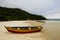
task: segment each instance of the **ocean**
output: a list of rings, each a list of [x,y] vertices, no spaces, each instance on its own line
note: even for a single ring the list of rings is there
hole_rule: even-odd
[[[60,19],[49,19],[46,21],[60,21]]]

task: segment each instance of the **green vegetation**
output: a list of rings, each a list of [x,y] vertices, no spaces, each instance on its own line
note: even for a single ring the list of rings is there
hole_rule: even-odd
[[[12,8],[0,7],[0,21],[4,21],[17,20],[28,20],[26,19],[35,20],[46,20],[46,18],[41,15],[30,14],[30,13],[25,11],[21,9],[16,8]]]

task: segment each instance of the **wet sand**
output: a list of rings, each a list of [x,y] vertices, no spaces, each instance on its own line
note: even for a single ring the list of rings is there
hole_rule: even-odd
[[[60,40],[60,21],[45,21],[45,22],[42,26],[43,28],[41,32],[29,33],[23,34],[19,34],[11,33],[6,30],[4,26],[4,22],[0,22],[0,40]]]

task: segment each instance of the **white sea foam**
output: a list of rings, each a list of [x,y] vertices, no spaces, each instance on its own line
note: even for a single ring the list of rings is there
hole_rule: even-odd
[[[0,22],[0,24],[5,26],[8,27],[31,27],[40,26],[44,23],[41,22],[35,21],[8,21],[4,22]]]

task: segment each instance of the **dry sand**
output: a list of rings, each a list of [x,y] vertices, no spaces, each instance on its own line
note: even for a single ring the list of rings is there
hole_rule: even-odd
[[[4,22],[0,22],[0,40],[60,40],[60,21],[45,21],[45,22],[42,26],[43,28],[41,32],[32,33],[22,34],[16,34],[8,32],[7,31],[4,27],[3,23],[4,25]]]

